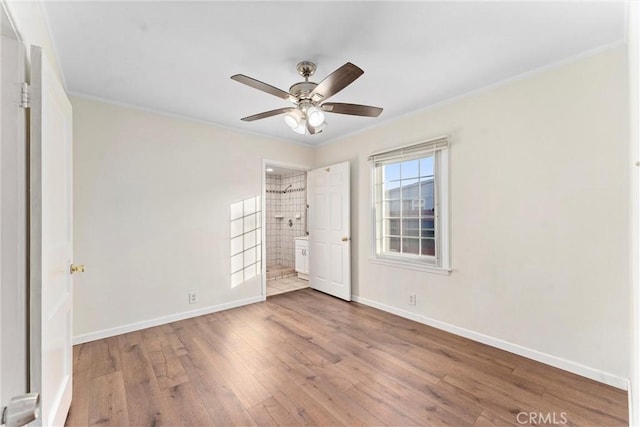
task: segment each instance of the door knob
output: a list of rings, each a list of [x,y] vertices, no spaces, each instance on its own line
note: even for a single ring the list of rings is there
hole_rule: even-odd
[[[344,242],[349,241],[347,240],[351,240],[349,238],[345,236],[344,238],[343,236],[341,240]]]
[[[85,272],[85,267],[86,266],[82,265],[71,264],[70,269],[70,273],[73,274],[77,273],[81,273]]]

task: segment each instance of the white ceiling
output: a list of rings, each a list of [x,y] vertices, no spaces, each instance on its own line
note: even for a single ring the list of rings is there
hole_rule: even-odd
[[[314,2],[238,2],[176,2],[158,1],[148,2],[45,1],[45,8],[67,88],[73,93],[210,122],[244,131],[307,144],[316,145],[374,126],[474,90],[595,49],[625,41],[626,6],[622,1],[590,2]],[[318,69],[312,81],[317,82],[348,61],[360,66],[366,73],[330,100],[384,107],[382,115],[376,119],[327,113],[328,129],[317,135],[297,135],[277,116],[253,122],[240,122],[241,117],[290,105],[286,101],[230,80],[230,75],[242,73],[285,90],[301,79],[294,66],[305,58],[317,63]]]

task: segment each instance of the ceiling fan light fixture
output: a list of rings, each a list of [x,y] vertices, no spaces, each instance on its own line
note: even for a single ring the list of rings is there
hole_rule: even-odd
[[[301,120],[297,126],[292,128],[292,130],[299,134],[303,135],[306,134],[306,124],[304,119],[302,120]]]
[[[326,121],[323,121],[320,125],[316,126],[316,133],[319,133],[325,130],[327,127],[328,126]]]
[[[349,61],[326,77],[319,83],[309,81],[309,77],[315,73],[316,65],[309,61],[302,61],[296,67],[299,73],[304,77],[304,81],[296,83],[290,87],[288,92],[242,74],[232,75],[231,79],[248,86],[290,102],[294,104],[292,107],[276,109],[245,117],[240,120],[247,122],[251,122],[285,113],[284,122],[295,132],[302,135],[314,135],[322,132],[328,127],[325,118],[325,112],[367,117],[378,117],[382,111],[382,108],[356,104],[327,102],[329,98],[339,92],[352,83],[365,72]]]
[[[318,108],[314,106],[312,106],[307,109],[307,121],[308,119],[310,125],[314,127],[316,127],[320,125],[324,122],[325,118],[324,113]]]
[[[285,123],[294,130],[296,130],[296,128],[300,127],[301,124],[304,124],[303,118],[303,114],[299,109],[295,109],[284,116]]]

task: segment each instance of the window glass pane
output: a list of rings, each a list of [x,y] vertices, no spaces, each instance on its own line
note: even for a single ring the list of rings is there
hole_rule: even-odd
[[[426,198],[421,201],[422,206],[420,212],[421,216],[426,216],[433,217],[434,213],[434,202],[433,198]]]
[[[383,192],[384,190],[383,196],[385,200],[394,199],[401,199],[401,189],[400,187],[401,181],[394,181],[390,182],[384,183],[383,188]]]
[[[401,201],[387,201],[383,203],[384,210],[383,214],[385,218],[392,217],[399,217],[401,212]]]
[[[402,201],[402,211],[403,217],[419,217],[421,211],[420,208],[421,203],[422,203],[420,199],[406,199]]]
[[[433,179],[422,179],[420,186],[420,198],[425,199],[425,206],[429,209],[433,209],[434,191],[434,184]]]
[[[421,231],[421,237],[426,237],[433,238],[435,237],[435,233],[434,229],[422,228]],[[424,225],[424,220],[423,223]]]
[[[385,221],[384,228],[385,226],[384,233],[385,235],[400,236],[400,219],[387,219],[389,220],[385,220]]]
[[[416,179],[411,179],[407,180],[403,179],[401,182],[402,190],[402,199],[413,198],[419,198],[419,181]]]
[[[419,237],[419,224],[420,222],[418,218],[413,219],[403,219],[402,224],[403,224],[402,235],[403,237],[408,236]]]
[[[425,158],[419,160],[420,164],[420,176],[423,177],[430,177],[434,175],[434,158],[435,157],[432,156]]]
[[[433,230],[435,227],[435,221],[433,216],[422,216],[421,221],[421,225],[422,229],[429,229]]]
[[[422,241],[422,246],[421,253],[422,255],[435,256],[435,240],[433,239],[421,239]]]
[[[400,243],[401,239],[398,237],[385,237],[384,242],[385,251],[390,252],[400,252]]]
[[[400,164],[398,163],[393,163],[395,164],[391,164],[382,166],[383,170],[383,182],[387,182],[400,179]]]
[[[410,160],[412,161],[401,162],[401,179],[416,178],[419,176],[419,160]]]
[[[419,254],[419,239],[403,238],[402,245],[403,249],[403,253],[415,254]]]

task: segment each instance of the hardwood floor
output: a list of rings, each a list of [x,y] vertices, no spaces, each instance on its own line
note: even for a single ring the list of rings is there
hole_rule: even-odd
[[[356,425],[378,426],[443,425],[459,426],[552,425],[628,426],[626,392],[484,345],[356,303],[348,303],[309,289],[273,296],[264,302],[75,346],[73,399],[66,426],[100,425],[135,426]]]

